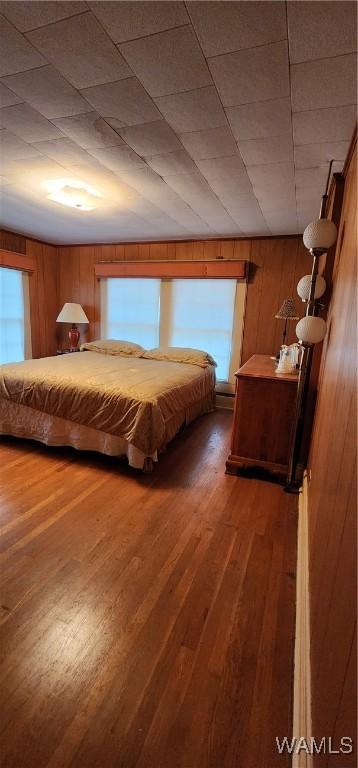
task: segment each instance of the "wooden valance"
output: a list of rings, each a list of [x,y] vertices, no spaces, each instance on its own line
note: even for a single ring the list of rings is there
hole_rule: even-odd
[[[164,260],[154,261],[142,261],[100,262],[95,264],[95,274],[97,278],[107,278],[112,277],[131,278],[135,277],[139,278],[186,279],[205,278],[246,280],[248,273],[248,264],[247,260],[223,259],[215,260],[184,260],[168,261]]]
[[[0,266],[12,269],[15,269],[28,272],[33,272],[36,268],[36,263],[35,259],[31,256],[3,249],[0,249]]]

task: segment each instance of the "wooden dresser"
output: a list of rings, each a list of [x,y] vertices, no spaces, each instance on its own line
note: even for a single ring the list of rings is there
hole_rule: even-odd
[[[290,457],[298,380],[298,374],[279,374],[275,373],[276,363],[269,355],[253,355],[236,373],[236,390],[233,429],[232,433],[231,452],[226,463],[226,471],[230,474],[236,474],[238,469],[253,466],[260,467],[283,476],[287,475]]]

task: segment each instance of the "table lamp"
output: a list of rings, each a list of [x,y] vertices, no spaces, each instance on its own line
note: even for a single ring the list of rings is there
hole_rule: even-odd
[[[278,312],[276,313],[275,318],[284,320],[285,321],[284,325],[282,345],[286,345],[285,344],[287,333],[287,322],[290,320],[299,320],[296,309],[294,300],[291,296],[290,298],[284,300],[284,301]],[[280,357],[278,352],[277,359]]]
[[[68,334],[69,338],[71,351],[75,351],[78,347],[79,337],[80,339],[80,333],[76,324],[83,323],[89,324],[89,321],[81,305],[76,303],[65,303],[57,318],[57,322],[72,324]]]

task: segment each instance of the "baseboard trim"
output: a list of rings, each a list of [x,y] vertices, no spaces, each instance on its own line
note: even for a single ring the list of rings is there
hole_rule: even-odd
[[[216,393],[216,403],[217,407],[224,408],[224,409],[233,410],[234,406],[234,397],[233,397],[229,395]]]
[[[307,474],[304,472],[303,483],[299,498],[298,538],[297,561],[296,617],[294,677],[293,737],[299,739],[303,737],[309,744],[312,736],[311,705],[311,677],[310,654],[310,619],[309,586],[308,532],[308,493]],[[313,768],[312,756],[303,751],[293,755],[292,768]]]

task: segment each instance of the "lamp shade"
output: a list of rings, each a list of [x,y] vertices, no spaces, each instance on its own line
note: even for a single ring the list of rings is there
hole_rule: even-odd
[[[310,344],[318,343],[322,341],[326,332],[326,323],[323,318],[316,316],[308,315],[301,319],[296,326],[296,335],[300,342],[301,341]]]
[[[297,292],[300,297],[303,301],[308,301],[310,293],[311,281],[312,280],[311,275],[304,275],[300,280],[297,286]],[[321,275],[317,275],[316,279],[314,295],[314,299],[319,299],[324,293],[326,289],[326,284],[325,280]]]
[[[278,312],[276,313],[275,317],[280,319],[289,320],[287,319],[295,320],[299,319],[295,305],[294,299],[292,297],[285,299]]]
[[[86,323],[90,323],[81,305],[76,303],[65,303],[62,309],[57,318],[57,322],[69,323],[73,324]]]
[[[337,229],[333,221],[326,219],[318,219],[318,220],[311,222],[306,228],[303,234],[303,240],[304,244],[308,250],[318,249],[324,252],[333,245],[337,237]]]

